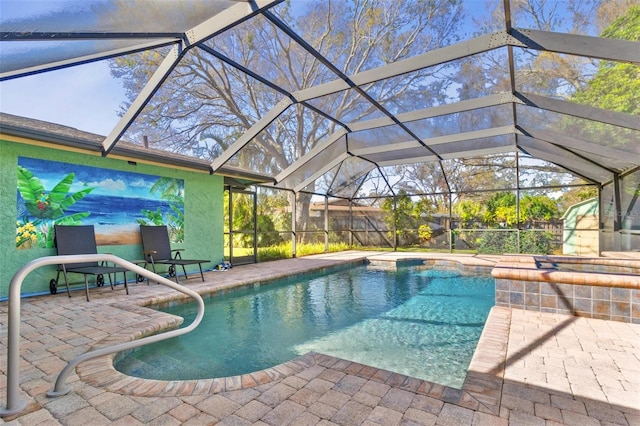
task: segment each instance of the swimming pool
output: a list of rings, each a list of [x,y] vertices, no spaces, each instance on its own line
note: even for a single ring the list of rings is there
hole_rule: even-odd
[[[204,319],[198,328],[187,335],[137,349],[117,359],[116,368],[123,373],[144,378],[164,380],[182,380],[234,376],[273,367],[310,351],[318,352],[450,386],[460,388],[490,309],[494,302],[494,279],[486,276],[466,276],[454,271],[438,271],[421,267],[404,267],[392,272],[368,269],[364,266],[356,266],[326,275],[314,274],[303,277],[285,279],[271,284],[234,290],[205,299],[206,307]],[[184,318],[188,325],[196,314],[195,304],[187,303],[161,309]]]

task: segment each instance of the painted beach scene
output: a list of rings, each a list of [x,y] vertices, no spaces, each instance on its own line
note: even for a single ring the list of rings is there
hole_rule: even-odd
[[[66,225],[94,225],[97,245],[140,244],[139,225],[167,225],[172,242],[182,242],[184,234],[184,181],[179,179],[32,158],[18,157],[16,244],[17,249],[27,249],[36,247],[47,248],[53,247],[53,228],[55,224]]]

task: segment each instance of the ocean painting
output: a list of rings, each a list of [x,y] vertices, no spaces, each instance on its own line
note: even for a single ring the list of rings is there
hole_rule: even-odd
[[[94,225],[98,245],[140,244],[139,224],[167,225],[173,242],[179,242],[183,239],[184,209],[184,180],[178,179],[38,159],[18,157],[16,248],[23,249],[38,247],[53,247],[53,225]]]

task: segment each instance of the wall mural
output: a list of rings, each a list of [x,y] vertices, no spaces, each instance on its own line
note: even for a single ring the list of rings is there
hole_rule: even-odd
[[[173,242],[181,242],[184,238],[184,180],[178,179],[30,158],[18,157],[16,246],[19,250],[37,247],[48,248],[53,247],[53,225],[94,225],[98,245],[140,244],[139,225],[167,225]]]

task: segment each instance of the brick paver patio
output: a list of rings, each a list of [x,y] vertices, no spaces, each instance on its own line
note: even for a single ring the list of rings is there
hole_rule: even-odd
[[[10,424],[28,425],[177,424],[266,425],[538,425],[640,425],[640,325],[496,307],[491,312],[471,364],[463,389],[455,389],[320,354],[307,354],[274,368],[240,377],[180,382],[167,382],[130,378],[115,371],[108,356],[81,363],[67,381],[73,391],[59,398],[46,397],[61,370],[71,358],[107,343],[131,340],[175,324],[176,318],[142,306],[151,300],[155,303],[173,298],[175,293],[159,285],[131,284],[129,297],[119,285],[114,292],[108,288],[91,289],[91,302],[86,302],[81,292],[33,297],[22,300],[20,387],[28,408],[14,417],[3,419]],[[206,284],[196,278],[186,281],[187,286],[200,292],[252,282],[360,259],[375,253],[347,252],[236,267],[229,271],[206,273]],[[6,405],[7,302],[0,302],[1,346],[1,406]],[[469,256],[449,256],[470,265],[490,264],[492,259]],[[416,254],[385,253],[381,258],[410,257]],[[419,254],[431,258],[437,255]]]

